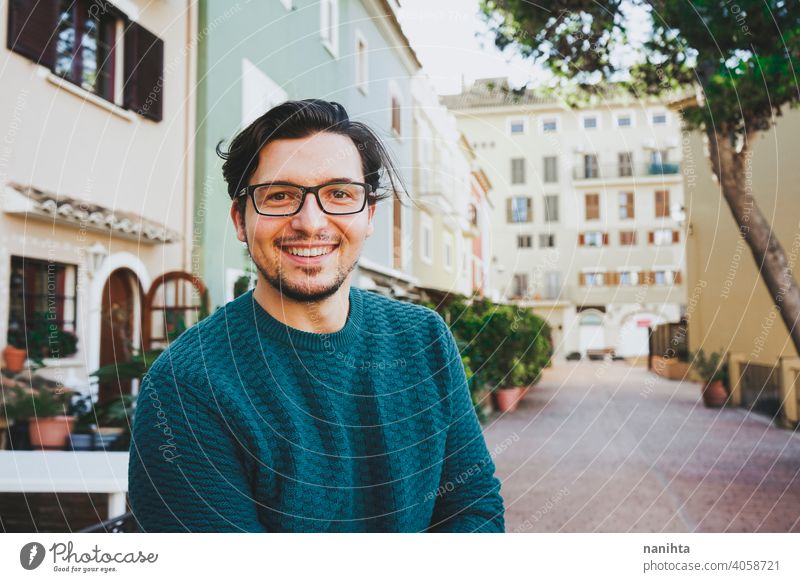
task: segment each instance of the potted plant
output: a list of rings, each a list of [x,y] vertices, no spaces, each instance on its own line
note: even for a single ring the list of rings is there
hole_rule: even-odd
[[[71,412],[70,400],[73,392],[62,389],[41,388],[28,391],[20,390],[14,408],[16,418],[27,420],[31,447],[45,449],[59,449],[63,448],[75,422],[76,418]]]
[[[701,349],[691,356],[692,367],[699,375],[703,380],[702,393],[703,402],[706,407],[717,408],[725,404],[728,398],[728,394],[725,385],[727,378],[727,367],[726,363],[722,362],[722,355],[717,352],[713,352],[706,356],[705,351]]]
[[[7,344],[3,351],[3,355],[6,369],[10,372],[16,374],[23,370],[25,361],[27,358],[27,351],[25,347],[25,340],[24,335],[17,332],[9,332],[7,338]]]
[[[132,395],[122,395],[118,398],[104,403],[93,403],[91,396],[84,400],[84,406],[89,405],[78,418],[70,438],[71,447],[75,450],[122,450],[127,448],[127,437],[129,433],[136,397]]]

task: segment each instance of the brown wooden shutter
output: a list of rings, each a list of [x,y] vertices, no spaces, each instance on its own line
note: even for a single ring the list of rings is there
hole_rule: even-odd
[[[512,210],[512,200],[513,199],[509,198],[506,201],[506,212],[507,216],[506,218],[508,223],[511,223],[513,221]]]
[[[579,273],[579,286],[583,287],[584,285],[585,287],[585,273]]]
[[[604,247],[605,245],[606,247],[609,243],[609,237],[608,233],[603,233],[602,238]]]
[[[7,40],[7,48],[49,68],[54,67],[56,37],[55,32],[58,21],[58,11],[59,3],[55,0],[10,0],[8,14],[9,18]]]
[[[579,234],[579,246],[585,246],[585,238],[583,233]]]
[[[679,271],[675,271],[674,274],[674,280],[675,284],[681,284],[682,280],[682,273]]]
[[[672,234],[674,234],[673,235],[672,239],[673,243],[678,243],[680,239],[680,234],[678,230],[674,230]]]
[[[527,218],[526,222],[531,222],[533,221],[532,208],[532,199],[527,197],[526,201],[527,213]]]
[[[164,66],[164,42],[147,29],[132,21],[125,32],[125,73],[124,106],[154,121],[161,121],[163,112],[164,90],[163,70]]]
[[[652,231],[648,231],[648,242],[651,244],[655,243],[654,242],[654,232]]]

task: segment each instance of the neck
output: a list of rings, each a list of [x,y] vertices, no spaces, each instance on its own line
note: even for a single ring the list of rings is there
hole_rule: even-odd
[[[302,331],[319,334],[330,334],[341,330],[346,325],[349,311],[350,276],[347,277],[336,293],[324,300],[315,302],[300,302],[292,299],[282,294],[265,280],[260,275],[252,296],[254,300],[275,319],[291,327]]]

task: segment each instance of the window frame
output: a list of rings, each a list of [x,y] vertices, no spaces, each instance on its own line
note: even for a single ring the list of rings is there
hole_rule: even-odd
[[[613,115],[614,119],[614,127],[618,129],[630,129],[636,127],[636,117],[633,111],[628,109],[621,110],[615,111]],[[630,125],[624,126],[619,124],[619,120],[624,117],[628,117],[630,120]]]
[[[561,123],[560,116],[556,115],[549,115],[547,116],[541,116],[539,119],[539,131],[541,135],[554,134],[560,133],[561,129]],[[549,122],[555,122],[555,129],[551,130],[546,130],[544,126]]]
[[[511,158],[511,185],[522,185],[526,184],[526,159],[522,157],[520,158]]]
[[[369,46],[366,38],[360,30],[356,29],[354,35],[355,51],[355,84],[358,90],[364,95],[368,95],[369,71],[369,60],[368,56]],[[361,50],[359,45],[364,46]]]
[[[508,134],[513,137],[518,136],[527,135],[528,131],[528,122],[527,118],[523,117],[509,117],[506,121]],[[522,124],[522,132],[513,132],[512,129],[514,125],[518,122]]]
[[[559,184],[559,156],[555,155],[547,155],[542,157],[542,161],[543,165],[542,170],[543,170],[542,179],[543,183],[552,184]],[[553,160],[554,180],[548,180],[548,160]]]
[[[590,113],[581,113],[579,117],[580,119],[580,129],[583,131],[596,131],[602,129],[601,116],[599,113]],[[595,119],[595,127],[586,128],[586,120],[591,119]]]
[[[560,202],[558,194],[546,194],[543,196],[544,214],[544,222],[551,222],[556,223],[560,222]],[[555,216],[554,218],[548,214],[548,208],[547,199],[555,199],[555,204],[554,208],[555,212]]]
[[[421,242],[420,247],[420,259],[427,264],[433,264],[434,235],[433,222],[432,218],[427,213],[422,213],[420,216],[420,238]]]
[[[333,58],[338,58],[339,54],[339,4],[338,0],[320,0],[320,28],[319,33],[321,42],[323,46],[330,54]],[[329,15],[326,8],[330,7],[330,22],[328,17]],[[330,31],[330,37],[326,33]]]

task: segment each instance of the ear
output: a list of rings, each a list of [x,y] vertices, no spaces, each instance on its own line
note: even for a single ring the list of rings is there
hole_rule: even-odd
[[[373,218],[377,208],[377,203],[368,205],[368,226],[365,238],[371,236],[374,231],[374,223]]]
[[[236,230],[237,238],[242,242],[247,242],[244,221],[244,217],[241,217],[238,211],[238,203],[236,199],[232,203],[230,211],[230,215]]]

